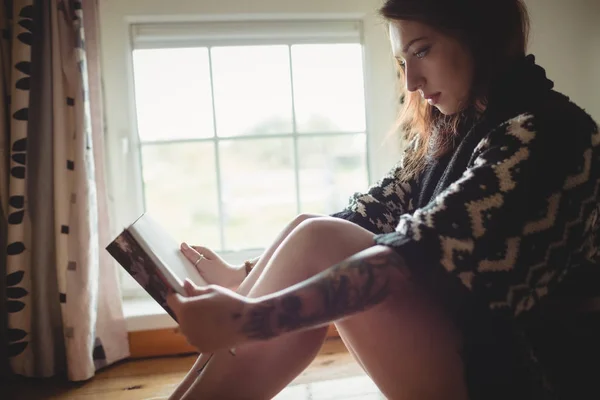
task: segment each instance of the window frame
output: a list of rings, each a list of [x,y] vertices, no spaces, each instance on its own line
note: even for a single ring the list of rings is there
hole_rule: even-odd
[[[296,24],[300,21],[320,23],[324,20],[357,23],[361,26],[360,39],[363,49],[364,90],[366,107],[367,167],[369,182],[374,182],[397,161],[399,146],[395,138],[384,141],[396,113],[395,88],[395,72],[384,30],[375,16],[365,12],[313,13],[257,14],[253,13],[208,15],[201,11],[205,5],[178,0],[165,4],[147,3],[141,0],[122,2],[118,0],[107,0],[101,4],[101,29],[107,129],[105,135],[107,149],[106,162],[111,220],[111,231],[114,236],[144,209],[144,200],[140,148],[137,132],[133,67],[134,40],[132,33],[135,27],[169,23],[183,26],[200,22],[205,25],[224,24],[243,26],[260,21],[270,24],[274,22]],[[237,263],[259,254],[261,250],[251,250],[241,252],[221,254],[230,262]],[[141,291],[122,288],[124,297],[138,297]],[[168,11],[188,9],[188,14],[173,15]],[[264,7],[268,0],[258,0],[254,3],[257,9]],[[311,42],[325,43],[328,39],[324,36]],[[334,0],[335,5],[343,9],[342,0]],[[309,6],[317,8],[321,6],[316,0]],[[224,40],[206,37],[214,43]],[[146,13],[150,10],[156,14],[151,16]]]
[[[140,172],[143,168],[142,147],[175,143],[213,143],[215,152],[215,172],[217,176],[218,203],[220,223],[220,243],[228,243],[225,236],[222,191],[222,173],[220,164],[221,154],[220,143],[268,139],[291,139],[293,148],[296,198],[296,214],[312,210],[302,210],[300,174],[300,140],[312,138],[326,138],[344,136],[349,137],[359,135],[366,138],[369,134],[366,124],[366,109],[361,110],[365,115],[365,129],[354,131],[328,131],[300,132],[297,125],[297,112],[295,104],[293,54],[292,46],[299,44],[354,44],[360,46],[361,52],[360,62],[364,82],[364,58],[361,21],[260,21],[240,23],[206,23],[194,24],[188,23],[176,24],[133,24],[130,29],[133,46],[133,51],[140,49],[187,48],[194,47],[207,49],[212,93],[213,133],[212,137],[172,139],[139,140],[137,133],[133,131],[129,141],[134,144],[130,147],[131,156],[138,160]],[[231,46],[261,46],[264,45],[285,46],[289,63],[292,129],[288,131],[276,133],[229,136],[219,136],[216,132],[219,122],[215,111],[213,54],[211,50],[216,47],[221,48]],[[369,143],[367,142],[364,151],[367,180],[370,176],[369,159]],[[236,252],[227,252],[217,251],[220,255],[239,260]],[[141,203],[146,207],[144,194],[145,187],[142,179]],[[255,254],[254,252],[241,250],[243,254]],[[362,95],[364,101],[364,86]]]

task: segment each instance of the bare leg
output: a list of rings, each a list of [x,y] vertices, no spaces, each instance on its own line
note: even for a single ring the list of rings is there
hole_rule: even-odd
[[[285,335],[268,341],[256,342],[237,347],[237,357],[228,357],[223,354],[215,354],[199,378],[186,394],[183,399],[211,398],[234,399],[240,398],[249,399],[269,399],[280,391],[312,361],[322,345],[327,328],[321,328]],[[313,235],[312,221],[306,221],[293,230],[274,253],[271,260],[248,295],[250,297],[257,297],[286,288],[304,280],[341,260],[325,257],[329,253],[323,254],[320,261],[322,265],[308,269],[306,265],[312,265],[314,257],[308,256],[313,253],[312,240],[307,240]],[[373,245],[372,237],[370,233],[367,237],[363,236],[361,245],[352,244],[347,240],[342,240],[346,247],[345,251],[350,255]],[[352,226],[349,222],[338,220],[348,226]],[[334,219],[327,218],[328,223]]]
[[[248,295],[250,291],[262,273],[274,253],[284,240],[298,225],[304,221],[312,218],[323,217],[322,215],[312,214],[301,214],[289,223],[267,250],[262,254],[260,259],[254,267],[248,277],[245,279],[237,290],[237,292],[243,295]],[[200,354],[194,365],[174,392],[170,395],[169,400],[180,400],[192,384],[198,377],[200,373],[204,368],[213,354]]]
[[[452,326],[426,297],[408,284],[405,293],[387,299],[384,303],[339,322],[338,327],[358,359],[384,394],[390,399],[449,400],[466,400],[461,360],[458,355],[460,340]],[[300,372],[304,369],[318,351],[325,332],[324,328],[285,335],[265,342],[253,342],[240,347],[236,358],[217,353],[183,398],[187,399],[210,398],[235,399],[269,399],[282,389]],[[285,239],[250,292],[249,297],[258,297],[293,285],[373,245],[372,233],[348,222],[325,217],[303,223]]]
[[[353,355],[388,399],[451,400],[468,400],[462,361],[460,356],[461,336],[455,327],[427,295],[414,286],[408,285],[406,290],[368,311],[335,323],[340,334],[352,349]]]

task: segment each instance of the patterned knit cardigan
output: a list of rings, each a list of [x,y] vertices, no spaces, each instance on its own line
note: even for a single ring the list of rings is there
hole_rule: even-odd
[[[487,111],[479,122],[461,135],[460,143],[446,161],[409,180],[400,179],[401,165],[397,167],[365,193],[355,194],[346,210],[333,215],[354,222],[375,233],[375,243],[394,248],[405,260],[415,279],[433,290],[440,281],[453,281],[454,287],[444,300],[448,303],[464,295],[493,313],[517,321],[536,309],[546,296],[550,296],[572,272],[585,265],[597,264],[599,221],[598,187],[600,182],[600,136],[597,125],[590,116],[564,96],[552,90],[553,83],[546,78],[544,69],[536,65],[532,55],[519,62],[492,90]]]

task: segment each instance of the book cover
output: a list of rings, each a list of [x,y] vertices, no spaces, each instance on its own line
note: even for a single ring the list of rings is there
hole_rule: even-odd
[[[176,316],[165,300],[170,293],[177,292],[185,296],[185,291],[183,287],[183,281],[187,278],[198,285],[207,285],[198,271],[181,252],[177,243],[155,220],[145,213],[127,228],[122,231],[106,248],[111,255],[176,322]],[[229,349],[230,354],[235,355],[235,349]]]
[[[112,256],[144,289],[176,322],[177,320],[175,315],[166,302],[167,294],[178,291],[170,285],[168,280],[159,267],[152,259],[148,253],[135,239],[127,228],[120,235],[105,248]]]

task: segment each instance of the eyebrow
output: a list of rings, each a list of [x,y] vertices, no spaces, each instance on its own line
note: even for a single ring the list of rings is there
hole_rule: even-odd
[[[406,53],[410,47],[411,46],[416,42],[422,40],[427,39],[427,37],[423,36],[421,37],[419,37],[412,40],[402,49],[403,53]]]

